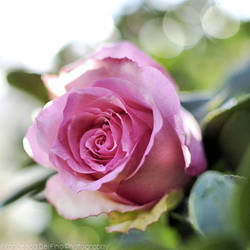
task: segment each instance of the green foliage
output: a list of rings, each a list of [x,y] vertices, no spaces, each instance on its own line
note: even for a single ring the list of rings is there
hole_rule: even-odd
[[[198,232],[204,235],[214,234],[224,232],[230,231],[232,226],[231,201],[231,196],[233,191],[235,187],[235,182],[232,177],[223,174],[218,172],[212,171],[207,171],[198,178],[192,189],[189,199],[189,214],[190,220],[193,225]]]
[[[243,111],[239,111],[232,114],[226,123],[223,127],[220,134],[219,143],[222,153],[227,162],[232,166],[237,166],[241,159],[250,141],[250,109],[249,112]]]
[[[211,250],[221,249],[244,250],[249,249],[250,245],[250,196],[249,192],[250,188],[250,147],[249,145],[239,167],[238,168],[243,177],[232,177],[224,175],[218,172],[208,171],[198,178],[192,190],[190,197],[190,211],[191,221],[196,229],[207,237],[198,239],[199,238],[194,239],[187,244],[182,250]]]
[[[222,86],[216,93],[210,105],[214,104],[220,106],[228,101],[232,98],[238,98],[245,95],[246,93],[250,93],[250,62],[247,63],[243,65],[245,66],[241,68],[230,75],[226,80]]]
[[[210,92],[185,92],[180,94],[181,105],[195,116],[196,119],[200,122],[205,115],[207,111],[207,104],[210,100],[212,96],[212,93]]]
[[[41,79],[41,75],[40,74],[30,73],[20,70],[13,70],[15,71],[10,71],[7,75],[7,79],[10,85],[31,95],[39,100],[43,103],[45,103],[49,101],[49,97],[46,89]]]
[[[249,140],[250,122],[249,118],[250,110],[250,95],[246,95],[237,100],[231,99],[221,107],[209,113],[205,118],[203,122],[203,138],[209,162],[213,162],[220,157],[224,157],[225,160],[231,164],[235,168],[239,163],[239,161],[243,155]]]
[[[204,238],[197,240],[198,239],[194,240],[191,241],[182,248],[180,249],[183,250],[245,250],[247,249],[243,248],[241,244],[236,240],[232,237],[228,236],[213,236],[215,237]]]
[[[54,175],[54,172],[49,172],[48,175],[47,175],[32,183],[29,183],[22,188],[19,189],[4,200],[0,202],[0,209],[12,203],[26,195],[31,195],[29,196],[34,197],[39,193],[44,190],[46,182],[50,176]]]
[[[249,242],[249,246],[250,244],[250,191],[250,143],[249,146],[243,158],[242,162],[240,166],[240,169],[242,173],[245,177],[246,178],[235,192],[234,203],[234,213],[236,220],[237,226],[241,236],[246,239],[244,240]]]

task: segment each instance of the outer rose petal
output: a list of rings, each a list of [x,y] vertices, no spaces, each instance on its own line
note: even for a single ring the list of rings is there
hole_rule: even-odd
[[[198,124],[192,115],[192,114],[183,108],[182,109],[182,117],[185,131],[186,135],[186,140],[185,144],[186,144],[191,154],[191,163],[186,169],[186,173],[192,176],[198,175],[202,173],[206,168],[207,164],[203,148],[201,134],[200,128]]]
[[[42,78],[50,94],[51,98],[55,98],[67,92],[66,85],[78,79],[81,75],[85,74],[89,74],[89,78],[94,78],[88,71],[95,69],[100,69],[100,74],[103,70],[99,68],[101,68],[102,63],[100,62],[104,59],[110,58],[117,59],[123,59],[127,58],[136,63],[139,67],[150,66],[158,70],[165,75],[166,78],[176,87],[176,85],[174,81],[164,68],[154,61],[149,56],[132,44],[126,41],[122,41],[122,42],[103,47],[96,53],[90,57],[85,60],[81,60],[77,62],[67,66],[62,69],[59,76],[53,75],[44,75]],[[91,81],[83,87],[89,87],[92,83]]]
[[[173,79],[171,77],[162,66],[157,63],[141,50],[131,43],[127,41],[122,41],[114,45],[112,44],[109,46],[102,47],[93,57],[98,59],[102,59],[110,57],[110,58],[114,58],[118,59],[127,58],[137,63],[140,67],[147,66],[151,66],[161,71],[168,78],[174,83]]]
[[[52,166],[52,165],[49,159],[49,152],[51,147],[54,142],[62,119],[63,111],[66,101],[68,95],[65,95],[60,97],[55,100],[48,103],[38,115],[35,121],[28,131],[24,140],[24,147],[26,151],[29,155],[31,157],[40,164],[46,166]]]
[[[153,146],[147,156],[146,156],[142,165],[137,173],[129,179],[121,181],[117,193],[123,197],[132,201],[137,202],[140,204],[144,204],[161,198],[165,194],[174,189],[179,190],[185,185],[189,178],[185,173],[185,162],[183,156],[180,142],[175,132],[166,121],[164,125],[155,137]]]
[[[67,92],[65,86],[69,83],[75,80],[83,74],[87,73],[90,70],[96,69],[100,68],[100,61],[91,58],[86,60],[76,63],[78,64],[74,64],[75,67],[71,66],[67,66],[62,69],[59,74],[60,75],[44,75],[43,74],[42,79],[52,99],[53,99],[66,93]],[[89,87],[91,85],[91,81],[90,83],[85,87]]]
[[[118,195],[110,194],[110,195],[96,191],[83,191],[77,194],[71,192],[63,183],[59,175],[55,175],[47,181],[46,190],[46,197],[50,203],[54,205],[57,210],[59,214],[68,219],[72,220],[100,214],[103,213],[109,213],[113,211],[125,212],[137,210],[143,208],[143,206],[137,206],[120,202]]]

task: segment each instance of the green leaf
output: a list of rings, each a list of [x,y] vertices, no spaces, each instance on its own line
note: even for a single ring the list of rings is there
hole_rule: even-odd
[[[205,238],[192,240],[187,244],[180,249],[182,250],[245,250],[239,242],[235,239],[230,236],[213,236],[215,237],[211,237]]]
[[[25,72],[21,70],[16,70],[9,72],[7,75],[7,79],[10,85],[29,94],[38,99],[43,103],[45,103],[49,101],[49,97],[46,89],[41,79],[41,75],[32,73]]]
[[[244,67],[230,75],[226,80],[222,87],[220,88],[206,105],[206,110],[209,112],[203,121],[204,133],[204,139],[205,149],[210,163],[214,163],[219,157],[225,153],[224,157],[227,161],[228,165],[235,168],[239,164],[239,160],[244,153],[245,147],[245,141],[249,138],[245,138],[244,142],[239,146],[241,150],[236,149],[239,144],[237,144],[241,140],[234,135],[232,139],[228,131],[233,131],[230,127],[232,124],[232,120],[223,133],[222,139],[220,135],[221,130],[228,120],[235,112],[242,111],[250,112],[250,61]],[[246,126],[242,124],[243,129],[240,135],[249,135],[249,130],[245,131]],[[237,129],[242,126],[235,124],[238,121],[234,120],[234,125]],[[228,158],[229,152],[233,152],[231,159]],[[234,150],[233,149],[234,139],[236,139],[235,145]],[[229,140],[232,148],[228,148],[229,144]],[[216,139],[221,138],[220,142]]]
[[[212,95],[212,93],[203,91],[205,92],[197,92],[185,93],[185,92],[180,94],[181,105],[195,116],[195,117],[199,122],[206,115],[207,111],[207,104],[210,100]]]
[[[245,112],[250,113],[250,93],[238,100],[232,99],[221,107],[211,112],[207,115],[203,121],[203,139],[209,162],[213,162],[218,159],[221,155],[222,150],[221,149],[226,143],[219,143],[218,139],[221,138],[220,135],[222,130],[225,125],[235,113],[241,112]],[[230,138],[226,139],[231,141],[229,143],[234,143],[230,135],[226,135]],[[224,136],[222,136],[222,141],[224,140],[226,132],[224,132]],[[247,133],[247,131],[242,131],[243,135]],[[230,129],[230,125],[226,130]],[[244,127],[246,125],[241,125]],[[237,135],[233,137],[236,138]]]
[[[209,105],[214,108],[220,106],[228,101],[232,98],[238,98],[243,96],[248,93],[250,93],[250,62],[248,62],[248,63],[238,70],[232,73],[226,80],[222,86],[217,92],[211,101]]]
[[[220,147],[226,161],[232,166],[237,166],[244,154],[250,141],[250,109],[249,112],[243,111],[234,112],[227,121],[223,127],[220,134],[219,141]]]
[[[145,210],[122,213],[118,212],[113,212],[109,214],[110,225],[106,228],[108,232],[114,232],[116,231],[126,233],[131,229],[146,230],[147,226],[159,220],[160,216],[165,212],[170,210],[174,208],[182,198],[183,194],[182,191],[172,191],[172,192],[164,196],[153,208]]]
[[[56,54],[55,59],[56,67],[56,71],[60,71],[62,67],[63,67],[70,64],[82,59],[83,60],[89,53],[93,51],[93,48],[89,47],[88,45],[84,44],[70,43],[65,46]]]
[[[238,188],[235,193],[234,200],[234,213],[237,225],[238,225],[239,231],[244,238],[250,243],[250,191],[250,143],[248,147],[248,148],[242,160],[241,166],[239,168],[246,178],[241,184]]]
[[[189,202],[189,214],[190,220],[194,227],[197,231],[204,235],[213,234],[230,231],[233,223],[231,217],[231,208],[232,192],[235,187],[235,183],[234,179],[230,176],[224,175],[218,172],[214,171],[207,171],[198,178],[196,182],[191,191]]]
[[[40,192],[45,188],[46,181],[53,175],[55,174],[54,171],[53,173],[49,173],[49,174],[33,183],[29,184],[26,186],[20,189],[16,192],[14,193],[4,200],[0,202],[0,209],[12,203],[26,195],[29,194],[32,196],[39,193]]]

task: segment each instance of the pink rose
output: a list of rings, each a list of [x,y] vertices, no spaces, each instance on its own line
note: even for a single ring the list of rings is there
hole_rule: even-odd
[[[201,142],[200,129],[191,114],[181,108],[175,85],[172,79],[164,69],[133,45],[127,42],[121,42],[115,45],[103,48],[91,57],[64,68],[58,76],[50,75],[43,76],[43,80],[54,100],[47,104],[39,114],[28,132],[24,141],[26,150],[30,156],[42,165],[54,168],[59,173],[48,180],[46,188],[46,197],[56,208],[60,214],[69,219],[75,219],[115,211],[125,212],[141,209],[156,203],[166,194],[172,190],[182,189],[189,179],[205,170],[206,162]]]

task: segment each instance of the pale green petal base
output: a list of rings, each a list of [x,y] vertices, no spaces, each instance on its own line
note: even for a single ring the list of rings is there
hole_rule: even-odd
[[[105,229],[109,232],[118,232],[127,233],[131,229],[135,229],[144,231],[149,225],[159,220],[160,216],[164,213],[174,208],[179,202],[183,198],[183,193],[180,189],[179,191],[173,191],[167,194],[157,203],[149,209],[137,211],[128,212],[124,213],[116,212],[112,212],[108,215],[110,223],[110,225]]]

